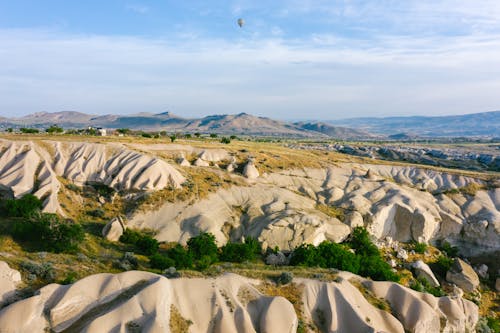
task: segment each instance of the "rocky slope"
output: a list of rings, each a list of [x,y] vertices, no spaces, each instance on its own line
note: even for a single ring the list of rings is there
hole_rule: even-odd
[[[435,241],[445,239],[454,244],[461,244],[463,253],[480,253],[500,250],[500,188],[486,188],[483,180],[421,168],[373,164],[339,164],[320,169],[285,170],[260,176],[258,164],[249,163],[241,170],[246,177],[246,186],[233,186],[219,190],[215,187],[205,199],[166,203],[152,210],[132,212],[128,217],[128,227],[153,229],[157,232],[156,238],[161,241],[184,242],[201,231],[208,231],[214,234],[220,244],[252,235],[271,248],[291,249],[305,242],[317,244],[326,239],[337,241],[343,240],[354,226],[363,225],[379,239],[391,238],[400,241]],[[222,149],[201,149],[183,145],[95,144],[71,142],[39,141],[35,142],[1,140],[0,145],[0,189],[16,197],[30,192],[45,200],[45,212],[62,212],[58,197],[61,187],[61,178],[78,186],[88,183],[103,184],[123,193],[160,190],[168,186],[181,187],[185,179],[184,171],[155,156],[159,152],[173,156],[197,155],[196,171],[209,170],[245,181],[245,176],[231,171],[238,167],[228,152]],[[208,165],[225,159],[229,168],[225,171]],[[477,189],[473,195],[460,191],[465,188]]]
[[[400,241],[435,241],[445,239],[455,244],[461,243],[463,252],[488,252],[500,249],[500,189],[480,190],[473,196],[460,193],[445,194],[447,190],[482,185],[482,181],[468,177],[412,167],[402,167],[379,165],[345,164],[324,169],[303,169],[262,175],[249,186],[242,187],[236,186],[213,193],[208,198],[194,202],[168,203],[156,211],[138,212],[129,217],[128,226],[139,228],[150,228],[157,231],[158,240],[184,242],[201,231],[211,231],[222,245],[229,239],[236,240],[249,235],[254,237],[271,247],[277,246],[283,249],[291,249],[305,242],[317,244],[326,239],[340,241],[348,235],[352,227],[363,225],[379,239],[391,238]],[[338,217],[327,214],[316,206],[339,207],[345,217],[342,222]],[[436,191],[445,191],[440,195],[431,194]]]
[[[175,168],[162,160],[130,150],[118,144],[104,145],[105,144],[68,143],[49,141],[40,142],[0,140],[0,190],[7,192],[7,196],[19,197],[27,193],[33,193],[44,200],[44,211],[62,213],[58,198],[58,193],[61,187],[58,177],[62,177],[77,185],[83,185],[89,183],[103,184],[117,190],[137,190],[141,191],[158,190],[170,185],[179,188],[185,179]]]
[[[333,123],[340,125],[351,127],[368,131],[372,133],[378,133],[386,135],[391,134],[395,134],[403,132],[415,134],[428,137],[446,137],[469,136],[487,136],[500,137],[500,111],[492,111],[479,113],[460,115],[427,117],[423,116],[399,117],[373,118],[357,118],[338,120]]]
[[[473,330],[478,319],[478,309],[476,305],[457,296],[437,297],[420,293],[391,282],[372,282],[346,272],[339,272],[336,282],[327,282],[305,279],[294,279],[295,288],[301,302],[294,307],[290,301],[281,296],[267,296],[259,287],[262,282],[232,274],[224,274],[215,278],[186,278],[168,279],[162,276],[146,272],[132,271],[118,274],[98,274],[87,277],[71,285],[52,284],[42,288],[33,296],[16,302],[0,310],[0,332],[43,332],[49,330],[53,332],[173,332],[181,325],[189,326],[189,332],[296,332],[299,323],[309,331],[316,328],[323,332],[438,332],[467,332]],[[366,296],[368,291],[386,301],[393,310],[376,308]]]

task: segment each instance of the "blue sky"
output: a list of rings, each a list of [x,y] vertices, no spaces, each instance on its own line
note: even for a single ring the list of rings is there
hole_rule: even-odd
[[[334,119],[363,116],[464,114],[500,109],[500,1],[417,0],[341,1],[276,0],[270,1],[231,0],[211,1],[124,1],[0,0],[0,116],[20,116],[34,112],[72,110],[95,114],[153,112],[171,111],[182,116],[192,117],[214,114],[246,112],[281,119]],[[240,16],[247,21],[241,30],[235,22]]]

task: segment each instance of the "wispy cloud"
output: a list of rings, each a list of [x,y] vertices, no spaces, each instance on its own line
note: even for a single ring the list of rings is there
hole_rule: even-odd
[[[125,6],[127,10],[135,12],[135,13],[144,14],[148,13],[150,9],[148,6],[140,4],[129,4]]]

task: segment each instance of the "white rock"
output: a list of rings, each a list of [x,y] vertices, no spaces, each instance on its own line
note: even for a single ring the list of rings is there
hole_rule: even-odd
[[[8,302],[15,294],[16,287],[21,281],[21,275],[18,270],[11,269],[7,263],[0,261],[0,307],[6,302]]]
[[[191,166],[190,162],[185,158],[184,157],[180,159],[179,158],[179,162],[178,160],[179,165],[184,167]]]
[[[244,176],[249,179],[255,179],[259,177],[259,172],[255,166],[253,162],[249,161],[245,166],[243,172],[243,176]]]
[[[415,270],[416,277],[425,279],[432,287],[436,287],[440,286],[439,282],[436,278],[429,266],[422,261],[418,260],[411,265],[414,270]]]
[[[357,226],[363,227],[364,225],[363,219],[362,215],[358,212],[357,211],[353,211],[346,214],[345,219],[345,223],[351,227],[352,228],[359,227]]]
[[[406,250],[404,249],[399,249],[397,253],[397,258],[404,260],[407,260],[408,258],[408,254]]]
[[[390,259],[388,262],[389,265],[393,268],[397,267],[397,261],[394,259]]]
[[[125,229],[125,224],[123,220],[120,216],[118,216],[107,223],[102,230],[102,236],[108,240],[113,241],[118,241],[120,237],[123,233]]]
[[[209,165],[210,164],[206,161],[200,158],[198,158],[198,160],[197,158],[193,164],[194,166],[203,167],[208,167]]]
[[[446,275],[446,280],[455,284],[462,289],[467,292],[473,292],[479,285],[479,279],[477,274],[476,274],[471,266],[459,258],[455,258],[451,268]]]

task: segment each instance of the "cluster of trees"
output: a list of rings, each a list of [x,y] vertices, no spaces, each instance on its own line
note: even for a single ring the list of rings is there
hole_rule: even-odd
[[[193,268],[202,270],[217,262],[236,262],[253,261],[261,255],[261,246],[259,242],[252,238],[248,238],[242,243],[229,242],[219,248],[216,243],[215,236],[210,233],[203,233],[189,239],[186,248],[178,244],[171,248],[154,254],[149,257],[150,261],[151,267],[163,270],[170,267],[175,267],[179,269],[188,269]]]
[[[194,269],[202,270],[217,262],[237,262],[252,261],[261,257],[263,252],[260,243],[252,238],[248,238],[242,243],[229,242],[220,248],[216,245],[215,236],[209,233],[203,233],[188,240],[186,248],[178,244],[168,249],[159,249],[157,243],[144,241],[149,237],[136,231],[129,231],[119,240],[131,244],[135,244],[142,253],[149,254],[151,267],[163,270],[170,267],[175,267],[179,269]],[[330,241],[325,241],[318,245],[304,244],[294,250],[290,255],[290,264],[311,267],[335,268],[347,271],[377,280],[399,281],[399,277],[385,261],[377,248],[371,240],[367,231],[363,228],[355,228],[347,241],[342,244],[338,244]],[[145,249],[143,244],[154,244],[154,252],[149,248]]]
[[[67,252],[71,253],[76,251],[79,245],[84,239],[85,234],[81,225],[69,220],[63,220],[57,214],[41,213],[42,203],[35,195],[28,194],[19,199],[10,199],[2,201],[0,207],[0,215],[6,217],[15,218],[15,220],[6,231],[13,236],[14,239],[21,241],[28,241],[36,250],[54,252]]]
[[[136,247],[140,252],[146,255],[152,255],[158,252],[159,246],[158,241],[149,235],[144,233],[129,229],[126,229],[122,235],[121,235],[119,240],[123,243],[132,245]]]
[[[330,241],[325,241],[317,246],[308,244],[304,244],[294,250],[291,257],[290,265],[296,265],[314,267],[335,268],[347,271],[377,280],[382,281],[399,281],[399,277],[392,269],[389,264],[385,262],[378,249],[371,240],[365,228],[357,227],[353,231],[347,241],[342,244],[338,244]]]

